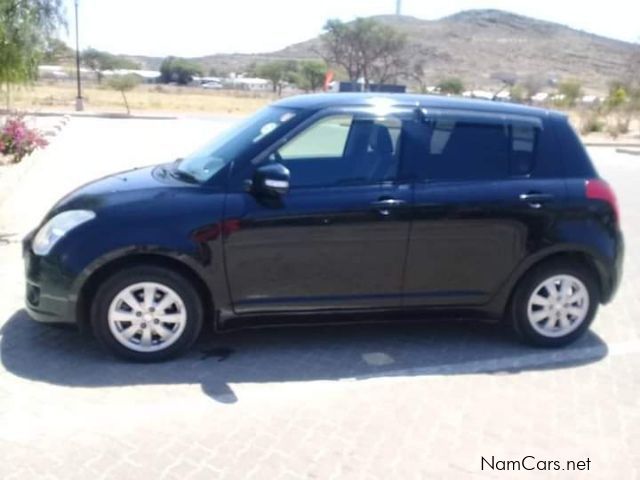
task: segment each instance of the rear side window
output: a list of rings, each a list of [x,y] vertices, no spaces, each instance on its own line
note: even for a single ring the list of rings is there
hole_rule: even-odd
[[[538,130],[534,125],[504,122],[476,122],[463,119],[446,118],[433,120],[427,130],[427,146],[428,154],[422,169],[422,177],[435,181],[463,181],[494,180],[506,178],[510,176],[527,176],[534,168]]]

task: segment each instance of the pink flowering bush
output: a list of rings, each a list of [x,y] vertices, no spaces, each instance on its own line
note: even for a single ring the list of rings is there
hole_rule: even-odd
[[[37,148],[44,148],[48,143],[47,141],[38,130],[30,128],[26,125],[22,117],[13,117],[7,119],[4,125],[0,129],[0,154],[11,156],[14,163],[18,163],[26,156],[30,154]]]

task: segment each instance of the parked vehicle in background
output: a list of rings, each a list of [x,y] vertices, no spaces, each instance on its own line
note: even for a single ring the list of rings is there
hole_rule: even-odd
[[[599,305],[612,299],[620,280],[623,246],[615,195],[599,176],[564,114],[499,102],[426,96],[373,94],[322,94],[287,98],[264,109],[194,153],[176,162],[116,174],[83,186],[58,202],[23,243],[27,280],[26,305],[31,316],[39,321],[74,323],[94,333],[101,343],[117,355],[136,360],[163,360],[185,351],[196,339],[204,322],[212,322],[217,329],[270,321],[276,314],[297,321],[332,317],[336,312],[397,313],[418,309],[426,316],[465,316],[507,322],[526,343],[554,348],[574,341],[588,330]]]
[[[211,81],[202,84],[202,88],[205,89],[211,89],[218,90],[223,88],[223,87],[222,83],[215,81]]]

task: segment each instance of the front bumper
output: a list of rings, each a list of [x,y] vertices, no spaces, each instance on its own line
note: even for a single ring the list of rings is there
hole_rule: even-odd
[[[26,283],[25,302],[26,309],[30,317],[39,322],[76,324],[75,303],[71,299],[70,289],[71,279],[54,259],[38,256],[33,253],[31,246],[33,232],[23,240],[23,257],[25,264]]]

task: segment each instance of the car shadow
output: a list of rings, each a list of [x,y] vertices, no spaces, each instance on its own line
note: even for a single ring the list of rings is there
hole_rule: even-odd
[[[240,330],[216,335],[206,332],[187,355],[173,361],[157,364],[145,364],[125,363],[106,354],[91,337],[81,336],[74,328],[62,328],[40,324],[31,320],[24,310],[18,310],[1,328],[0,358],[5,370],[23,378],[64,386],[95,387],[159,384],[199,383],[204,393],[220,402],[233,403],[238,400],[230,384],[350,379],[361,380],[378,377],[476,374],[516,374],[523,371],[565,368],[597,362],[608,354],[607,345],[592,331],[570,346],[558,350],[536,349],[519,344],[503,326],[467,321],[444,320],[423,322],[401,321],[382,323],[330,326],[284,327]]]

